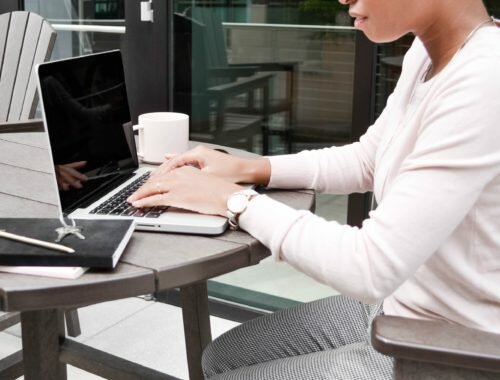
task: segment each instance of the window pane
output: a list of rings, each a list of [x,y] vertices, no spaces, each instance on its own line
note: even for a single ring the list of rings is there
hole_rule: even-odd
[[[56,44],[51,59],[56,59],[121,48],[122,41],[125,30],[124,0],[53,0],[49,1],[39,0],[25,0],[25,10],[38,13],[49,21],[57,32]]]
[[[355,33],[345,7],[333,1],[238,1],[234,0],[192,1],[174,1],[175,63],[174,107],[177,111],[191,114],[191,139],[246,149],[262,154],[280,154],[345,144],[351,141],[352,102],[355,46]],[[285,264],[266,259],[258,265],[219,277],[208,283],[211,295],[261,308],[273,310],[337,293],[336,291],[318,283]],[[318,195],[316,212],[327,219],[346,223],[347,196]]]

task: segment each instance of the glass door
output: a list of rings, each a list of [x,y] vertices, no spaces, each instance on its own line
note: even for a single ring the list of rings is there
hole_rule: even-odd
[[[25,0],[25,10],[37,13],[48,20],[57,32],[56,44],[51,59],[56,59],[121,48],[125,29],[124,0],[53,0],[49,1],[37,0]]]
[[[345,144],[351,142],[354,66],[356,34],[345,8],[335,1],[299,0],[264,1],[236,0],[175,0],[174,5],[174,46],[175,60],[174,109],[191,115],[191,139],[245,149],[261,154],[274,155]],[[274,310],[335,294],[336,290],[319,284],[286,264],[267,259],[258,265],[209,280],[209,291],[212,296],[265,310]],[[347,196],[318,195],[316,212],[326,219],[346,223]]]

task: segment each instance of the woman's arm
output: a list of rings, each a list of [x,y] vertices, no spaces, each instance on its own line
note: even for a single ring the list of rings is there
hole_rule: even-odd
[[[285,260],[298,269],[346,294],[368,302],[381,300],[393,292],[436,252],[453,232],[464,220],[489,182],[500,175],[500,151],[497,146],[500,139],[498,96],[496,90],[500,85],[500,74],[485,74],[481,79],[475,78],[477,67],[456,77],[446,90],[439,93],[429,107],[422,120],[416,143],[402,160],[393,164],[399,168],[377,209],[371,212],[361,229],[326,221],[306,211],[297,211],[265,197],[255,198],[240,219],[240,225],[271,249],[274,257]]]

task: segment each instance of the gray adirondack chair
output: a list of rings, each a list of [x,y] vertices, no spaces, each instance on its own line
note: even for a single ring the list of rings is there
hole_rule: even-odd
[[[268,154],[270,136],[275,135],[283,136],[285,140],[289,138],[289,131],[296,118],[295,111],[297,104],[298,62],[293,61],[281,62],[267,62],[233,63],[228,62],[225,34],[223,27],[222,19],[219,14],[214,8],[201,6],[189,9],[192,18],[204,25],[203,39],[206,55],[204,59],[208,69],[207,74],[208,85],[215,86],[229,83],[239,78],[243,78],[250,85],[253,79],[258,82],[263,74],[267,73],[269,79],[279,84],[281,94],[275,94],[269,89],[267,98],[260,107],[251,96],[243,102],[234,99],[227,101],[226,108],[228,112],[246,115],[264,115],[263,130],[263,154]],[[281,115],[284,121],[284,128],[272,128],[269,122],[269,115]],[[281,73],[281,82],[276,76]]]
[[[0,15],[0,133],[43,131],[42,121],[34,118],[38,101],[36,79],[33,68],[39,63],[46,61],[50,58],[56,37],[56,33],[47,21],[40,16],[30,12],[19,11]],[[23,374],[22,352],[18,351],[6,359],[5,364],[1,369],[6,370],[15,378]],[[68,335],[75,337],[81,333],[77,309],[72,309],[64,312]],[[10,327],[20,321],[20,314],[15,312],[0,313],[0,331]]]
[[[393,380],[491,380],[500,378],[500,335],[461,326],[454,325],[444,322],[427,321],[383,315],[376,318],[372,327],[372,343],[375,349],[384,354],[395,358],[395,363]]]
[[[41,130],[42,126],[41,120],[34,120],[38,100],[35,74],[33,69],[36,64],[46,61],[50,58],[56,37],[56,33],[49,23],[39,15],[29,12],[20,11],[0,15],[0,132],[28,131]]]

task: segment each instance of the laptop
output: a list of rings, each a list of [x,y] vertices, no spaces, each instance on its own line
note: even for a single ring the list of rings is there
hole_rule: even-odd
[[[137,209],[126,203],[126,198],[146,181],[152,169],[139,167],[128,102],[121,54],[119,50],[105,52],[38,64],[36,70],[44,124],[49,141],[49,150],[52,156],[54,180],[58,186],[59,203],[64,216],[77,219],[93,219],[134,218],[137,230],[214,235],[224,232],[227,226],[227,219],[219,216],[204,215],[180,209],[160,207]],[[65,178],[76,171],[84,174],[88,179],[81,182],[81,187],[69,186]]]

